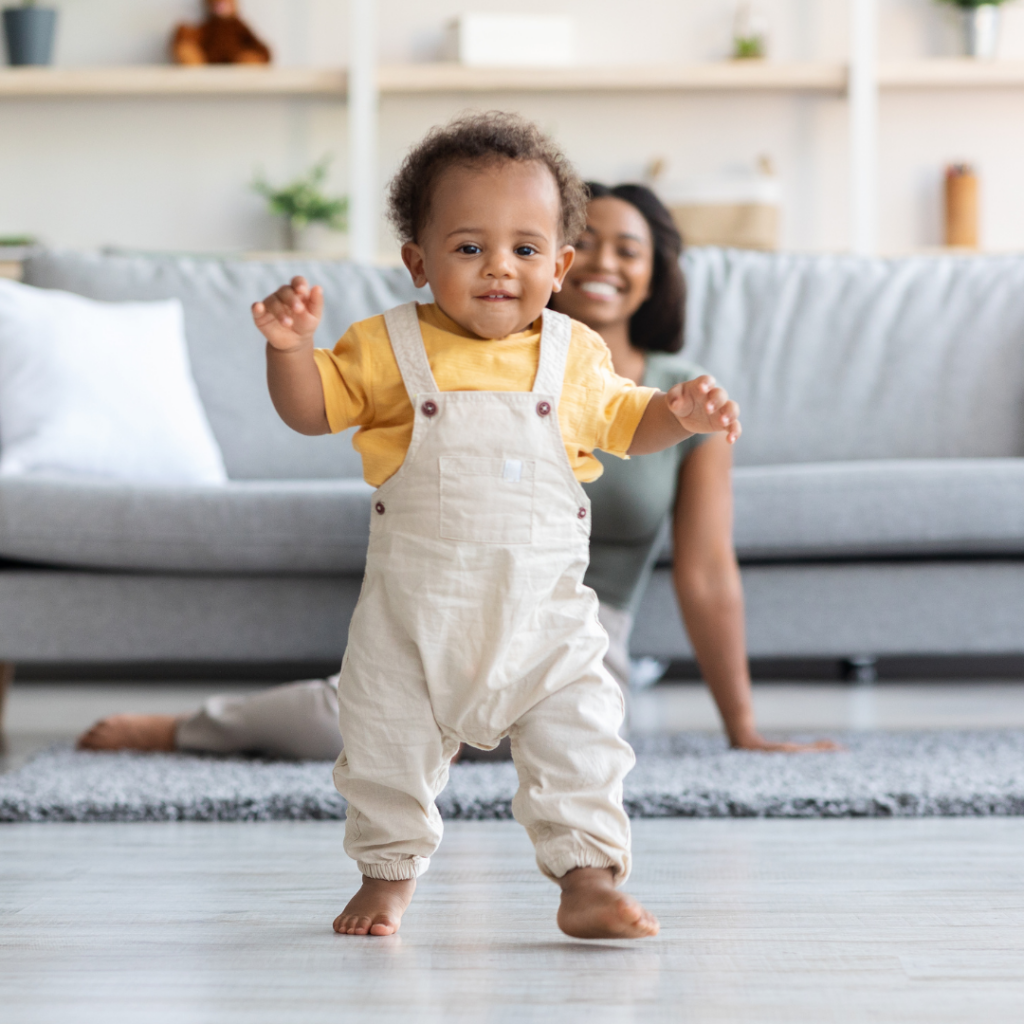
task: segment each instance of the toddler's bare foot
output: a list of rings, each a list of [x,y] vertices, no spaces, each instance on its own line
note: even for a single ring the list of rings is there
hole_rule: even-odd
[[[396,881],[373,879],[364,875],[362,885],[333,924],[334,931],[340,934],[382,936],[397,933],[400,927],[401,919],[411,900],[416,887],[415,879]]]
[[[657,935],[660,923],[633,898],[614,889],[612,869],[576,868],[558,880],[562,890],[561,902],[557,918],[558,927],[569,936],[587,939],[620,938],[638,938]]]
[[[172,752],[176,750],[175,732],[178,721],[177,717],[169,715],[154,715],[122,714],[109,717],[98,722],[77,739],[77,748],[85,750],[120,750],[124,749],[157,752]]]

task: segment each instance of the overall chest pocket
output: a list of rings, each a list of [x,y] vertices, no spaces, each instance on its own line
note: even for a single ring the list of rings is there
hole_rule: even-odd
[[[532,540],[536,461],[530,460],[478,457],[440,456],[440,536],[445,539],[475,543],[512,544],[529,544]]]

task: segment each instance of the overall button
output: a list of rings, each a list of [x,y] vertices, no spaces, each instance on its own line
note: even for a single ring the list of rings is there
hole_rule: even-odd
[[[437,405],[432,401],[427,400],[421,405],[421,411],[428,417],[433,417],[437,411]]]
[[[536,409],[538,415],[542,417],[549,415],[551,411],[551,407],[549,403],[545,401],[542,401],[537,404]]]
[[[587,515],[587,511],[584,507],[580,507],[577,514],[579,519],[585,519]],[[382,510],[381,506],[377,507]]]
[[[385,507],[383,503],[377,502],[375,506],[375,510],[379,515],[383,515],[385,512]]]

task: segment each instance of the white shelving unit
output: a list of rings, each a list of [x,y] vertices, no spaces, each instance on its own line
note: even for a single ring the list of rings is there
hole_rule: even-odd
[[[690,94],[755,92],[833,97],[849,104],[850,236],[853,250],[867,255],[876,251],[878,219],[878,168],[877,151],[879,95],[884,91],[1024,88],[1024,61],[978,61],[967,59],[938,59],[885,63],[877,61],[877,0],[851,0],[850,53],[849,62],[725,61],[705,64],[512,69],[467,68],[457,64],[378,65],[377,54],[376,0],[348,0],[350,50],[347,68],[213,67],[189,68],[165,66],[62,68],[0,68],[0,100],[40,98],[133,100],[160,97],[295,97],[347,103],[350,207],[350,252],[353,260],[374,261],[376,254],[379,197],[377,184],[379,97],[436,94],[552,93],[568,94],[674,92]]]
[[[0,98],[88,98],[92,97],[121,98],[168,96],[304,96],[342,99],[346,96],[348,73],[342,69],[281,68],[257,66],[223,66],[187,67],[155,66],[67,68],[32,67],[0,68]]]
[[[850,0],[850,57],[848,66],[821,64],[774,64],[770,62],[723,62],[712,65],[675,67],[532,70],[469,69],[442,65],[376,69],[370,55],[377,52],[375,24],[370,14],[376,0],[350,0],[350,92],[363,97],[378,89],[382,93],[463,92],[545,90],[576,91],[656,89],[721,90],[777,90],[846,93],[850,109],[850,233],[852,250],[868,256],[876,251],[878,230],[878,185],[877,140],[879,77],[877,55],[878,0]],[[376,144],[360,144],[350,127],[350,179],[359,182],[370,181],[377,164]],[[377,194],[373,189],[351,193],[350,214],[360,226],[377,222]],[[354,260],[369,261],[376,258],[376,239],[361,228],[350,236],[350,253]]]
[[[850,63],[847,90],[849,109],[849,225],[851,250],[860,255],[870,256],[876,254],[878,242],[878,156],[877,151],[879,92],[878,59],[878,21],[877,0],[850,0]]]
[[[749,91],[847,96],[850,88],[850,65],[836,62],[776,63],[771,61],[658,66],[577,67],[561,69],[480,69],[451,64],[380,65],[375,71],[377,94],[383,96],[492,93],[709,92],[741,93]],[[154,66],[82,68],[0,68],[0,98],[107,98],[217,96],[232,97],[291,96],[347,101],[349,72],[342,68],[206,67]],[[877,67],[877,85],[881,92],[919,90],[1024,88],[1024,61],[981,61],[957,58],[884,63]]]

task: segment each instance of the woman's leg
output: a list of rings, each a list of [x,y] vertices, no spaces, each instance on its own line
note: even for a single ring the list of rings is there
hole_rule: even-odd
[[[176,730],[176,750],[224,754],[245,753],[271,757],[311,760],[335,760],[343,745],[338,723],[337,687],[338,676],[326,679],[310,680],[275,686],[251,695],[239,696],[215,696],[208,699],[197,713],[178,722]]]
[[[324,679],[284,684],[244,696],[219,695],[209,698],[196,713],[186,716],[120,714],[100,721],[78,739],[80,749],[169,751],[180,750],[199,753],[244,754],[311,760],[335,760],[343,746],[338,724],[337,675]],[[604,664],[628,700],[630,666],[628,646],[633,617],[627,612],[601,602],[598,615],[610,639]],[[493,751],[483,752],[467,747],[462,756],[464,760],[507,760],[511,755],[507,738]]]
[[[192,752],[230,754],[247,753],[265,756],[315,760],[334,760],[343,748],[338,727],[337,675],[321,680],[312,680],[275,686],[251,695],[210,697],[194,715],[179,718],[165,715],[117,715],[99,722],[78,740],[81,749],[106,750],[129,749],[157,751],[187,750]]]

